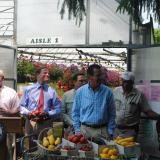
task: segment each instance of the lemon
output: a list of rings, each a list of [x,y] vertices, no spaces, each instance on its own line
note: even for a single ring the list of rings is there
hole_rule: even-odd
[[[119,157],[117,156],[114,155],[110,156],[110,159],[115,160]]]
[[[50,144],[49,143],[47,139],[44,139],[42,143],[43,146],[46,147]]]
[[[107,154],[105,154],[101,153],[100,156],[102,158],[109,158],[111,157]]]
[[[55,146],[53,145],[49,145],[48,148],[50,150],[54,150]]]
[[[109,150],[109,148],[104,148],[102,151],[103,154],[107,154]]]
[[[51,136],[48,136],[48,138],[50,145],[53,145],[55,143],[55,139],[53,135],[49,135]]]

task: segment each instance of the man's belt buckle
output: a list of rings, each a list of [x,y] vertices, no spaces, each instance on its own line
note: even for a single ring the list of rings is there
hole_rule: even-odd
[[[107,125],[105,124],[99,124],[101,125],[95,124],[89,124],[83,123],[81,124],[91,128],[101,128],[105,126]]]

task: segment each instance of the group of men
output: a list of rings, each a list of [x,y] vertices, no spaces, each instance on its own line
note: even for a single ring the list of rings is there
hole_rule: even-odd
[[[43,67],[38,69],[36,73],[37,78],[37,82],[32,85],[25,87],[21,101],[20,102],[17,95],[14,90],[3,85],[4,77],[3,71],[0,71],[0,116],[10,116],[14,115],[19,112],[22,115],[26,117],[25,132],[27,134],[34,133],[38,134],[41,129],[52,125],[52,120],[57,118],[61,116],[61,112],[63,115],[64,123],[68,126],[73,126],[75,134],[79,134],[82,133],[88,137],[93,137],[100,135],[112,139],[114,135],[131,136],[137,137],[140,120],[141,112],[143,112],[149,117],[156,120],[160,120],[160,115],[152,111],[143,93],[137,90],[134,86],[134,76],[132,72],[125,72],[121,75],[122,81],[122,85],[116,88],[112,91],[109,87],[106,86],[106,79],[104,82],[104,75],[101,66],[94,64],[88,67],[87,72],[87,82],[84,74],[82,73],[76,74],[74,77],[74,89],[67,92],[64,95],[61,103],[56,92],[53,88],[48,86],[49,76],[49,72],[47,68]]]
[[[99,135],[111,139],[115,136],[119,135],[123,137],[129,136],[133,136],[136,140],[138,134],[141,112],[145,113],[148,117],[156,120],[160,120],[160,115],[151,110],[147,100],[142,92],[141,92],[134,87],[134,76],[132,72],[126,72],[122,73],[121,77],[122,81],[122,86],[115,88],[112,93],[111,89],[106,86],[106,76],[104,76],[103,68],[96,64],[92,64],[94,65],[89,66],[87,72],[88,83],[80,87],[76,92],[76,94],[72,94],[72,98],[68,95],[71,91],[66,92],[62,101],[62,107],[65,108],[69,105],[69,109],[65,110],[64,116],[65,115],[70,112],[70,123],[67,125],[73,125],[75,134],[80,134],[81,132],[88,137],[95,137]],[[67,94],[69,98],[67,100]]]

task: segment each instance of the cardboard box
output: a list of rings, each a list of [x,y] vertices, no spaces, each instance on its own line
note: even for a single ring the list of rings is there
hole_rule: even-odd
[[[125,154],[128,155],[126,154],[131,155],[136,155],[136,157],[140,157],[141,153],[140,144],[138,143],[135,144],[137,145],[129,147],[125,147],[121,145],[115,143],[118,149],[120,155],[121,154]]]
[[[79,153],[79,157],[83,158],[88,157],[94,157],[94,152],[92,151],[84,151],[80,150],[78,151]]]
[[[106,147],[106,145],[99,145],[96,143],[90,141],[88,142],[92,145],[93,151],[96,157],[97,156],[101,153],[102,148]]]
[[[71,142],[66,139],[62,138],[62,147],[67,146],[69,146],[77,148],[77,145],[75,143]]]
[[[63,122],[53,122],[53,132],[55,137],[62,137],[63,131]]]
[[[75,148],[75,150],[69,150],[61,149],[61,155],[64,156],[77,156],[78,152]]]

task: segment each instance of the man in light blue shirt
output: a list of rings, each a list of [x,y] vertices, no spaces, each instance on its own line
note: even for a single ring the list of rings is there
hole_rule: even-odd
[[[49,72],[47,68],[43,67],[37,70],[37,83],[34,84],[25,88],[22,99],[20,105],[20,113],[25,116],[27,116],[25,130],[26,128],[26,134],[37,133],[44,128],[51,126],[52,126],[51,119],[59,116],[61,112],[61,103],[58,97],[56,92],[53,88],[49,87],[47,83],[49,79]],[[43,92],[43,101],[42,99],[43,104],[42,104],[41,108],[39,108],[39,104],[41,92]]]
[[[72,112],[73,124],[75,131],[76,134],[79,134],[81,132],[87,136],[88,137],[96,137],[97,135],[101,135],[107,138],[112,138],[116,124],[115,126],[115,115],[116,117],[114,99],[112,91],[106,86],[102,84],[101,83],[101,68],[98,64],[94,64],[90,66],[89,65],[87,72],[89,83],[83,86],[76,91]]]

